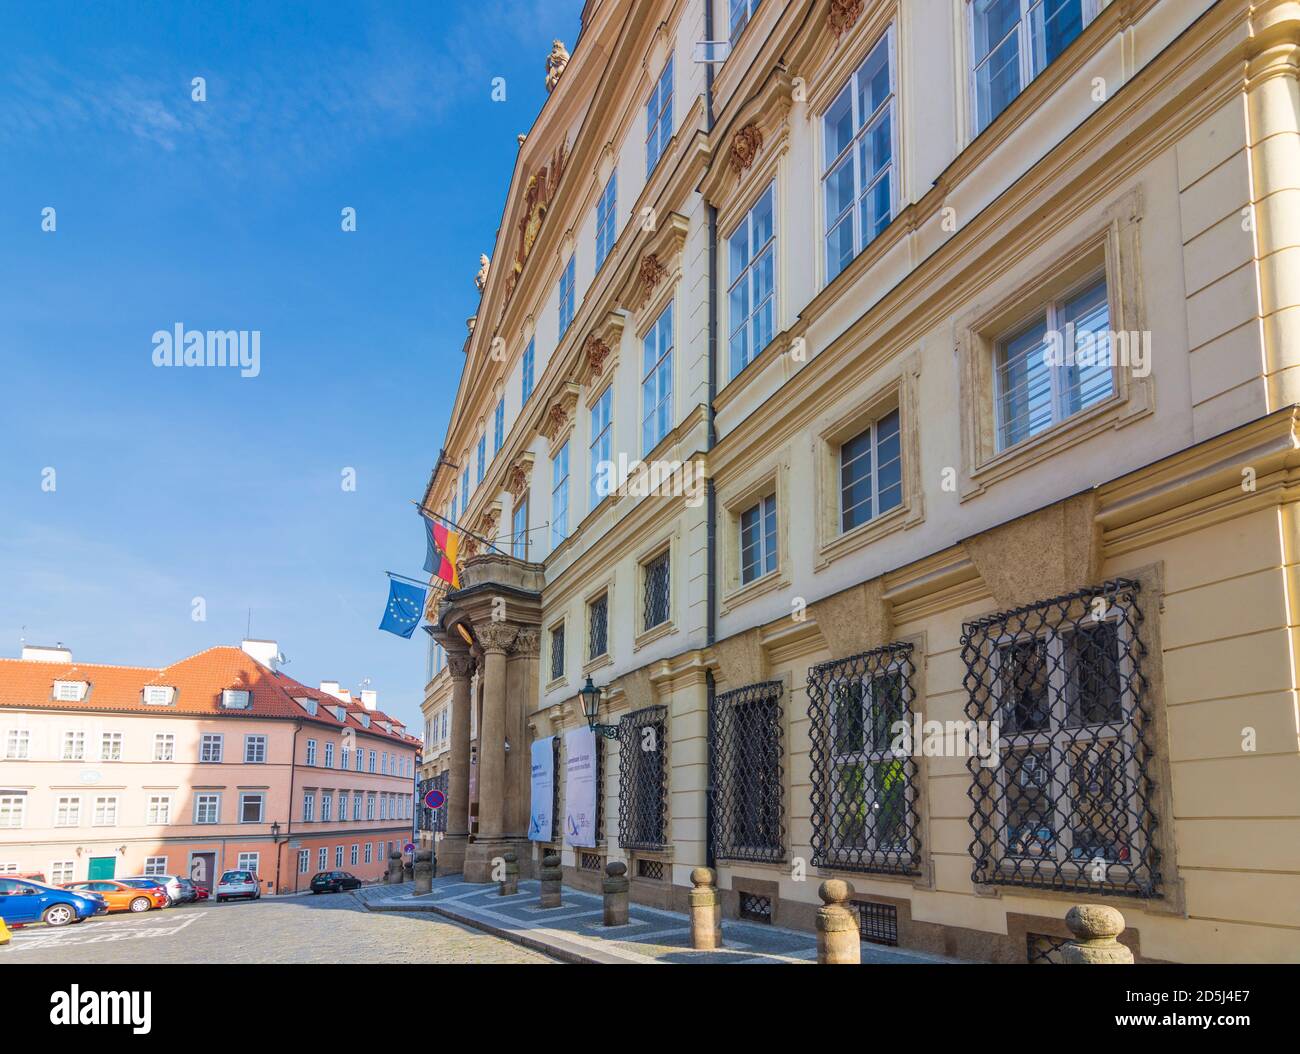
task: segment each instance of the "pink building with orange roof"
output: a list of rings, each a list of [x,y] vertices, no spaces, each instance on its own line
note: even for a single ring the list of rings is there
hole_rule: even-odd
[[[401,722],[377,709],[376,693],[362,692],[357,700],[333,681],[311,689],[278,670],[279,652],[275,642],[251,641],[211,648],[163,668],[76,664],[67,648],[24,647],[21,659],[0,659],[0,873],[40,873],[50,882],[148,874],[186,875],[209,887],[227,867],[257,871],[265,894],[302,890],[316,871],[341,869],[368,880],[382,877],[389,852],[409,842],[413,824],[415,772],[422,741],[408,734]]]

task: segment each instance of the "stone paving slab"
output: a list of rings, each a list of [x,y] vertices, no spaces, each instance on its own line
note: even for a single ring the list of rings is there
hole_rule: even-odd
[[[723,925],[725,948],[713,951],[696,951],[691,948],[689,920],[684,914],[631,903],[628,926],[608,928],[602,925],[603,897],[565,886],[561,908],[541,909],[539,901],[540,883],[535,880],[520,880],[518,894],[502,898],[496,884],[465,883],[458,875],[434,880],[432,893],[416,896],[411,886],[387,887],[390,896],[377,895],[364,900],[367,911],[433,912],[568,962],[603,964],[672,964],[676,963],[807,964],[816,962],[816,940],[813,934],[768,925],[725,919]],[[950,963],[958,960],[916,952],[862,943],[863,963]]]

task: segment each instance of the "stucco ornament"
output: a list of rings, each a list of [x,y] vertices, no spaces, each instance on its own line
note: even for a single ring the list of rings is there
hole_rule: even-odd
[[[610,352],[608,345],[599,337],[593,334],[589,336],[584,346],[585,362],[590,375],[594,378],[599,376],[603,365]]]
[[[752,165],[763,145],[763,135],[757,125],[752,122],[737,130],[733,137],[729,154],[729,162],[738,177]]]
[[[481,294],[484,290],[486,286],[490,267],[490,258],[485,254],[480,254],[480,267],[474,279],[475,286]]]
[[[639,299],[641,304],[646,303],[659,283],[667,274],[667,270],[659,260],[657,254],[651,253],[642,259],[639,267],[638,276]]]
[[[827,23],[837,37],[843,36],[857,21],[864,9],[864,0],[830,0],[830,4],[827,14]]]
[[[571,56],[562,42],[557,39],[553,41],[552,48],[546,60],[546,70],[545,85],[548,92],[553,91],[565,69]]]
[[[562,142],[554,151],[548,163],[537,170],[528,180],[524,188],[522,213],[517,222],[517,238],[512,270],[507,276],[506,298],[508,302],[537,237],[549,206],[554,197],[567,160],[567,142]]]

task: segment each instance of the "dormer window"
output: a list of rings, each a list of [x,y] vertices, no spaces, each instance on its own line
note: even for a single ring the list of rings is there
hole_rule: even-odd
[[[306,697],[295,697],[295,701],[311,716],[316,716],[318,711],[318,705],[316,700]]]
[[[370,718],[368,714],[358,714],[357,718],[365,729],[370,727]]]
[[[251,692],[247,690],[226,689],[222,691],[221,705],[223,709],[236,710],[248,710],[251,706]]]
[[[170,706],[174,704],[176,688],[172,686],[152,685],[143,687],[142,700],[145,705],[156,706]]]
[[[84,681],[56,680],[53,687],[53,697],[56,701],[71,702],[78,702],[84,700],[89,691],[89,683]]]
[[[385,721],[381,721],[377,723],[383,731],[391,733],[392,727],[389,722]]]
[[[346,723],[347,712],[346,708],[340,705],[332,708],[336,719],[341,722]]]

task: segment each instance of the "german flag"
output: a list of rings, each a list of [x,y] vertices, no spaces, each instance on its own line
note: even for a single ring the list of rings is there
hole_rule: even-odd
[[[450,584],[453,589],[459,589],[459,582],[456,561],[460,540],[459,533],[451,530],[422,511],[426,527],[427,547],[426,561],[424,567],[425,571]]]

